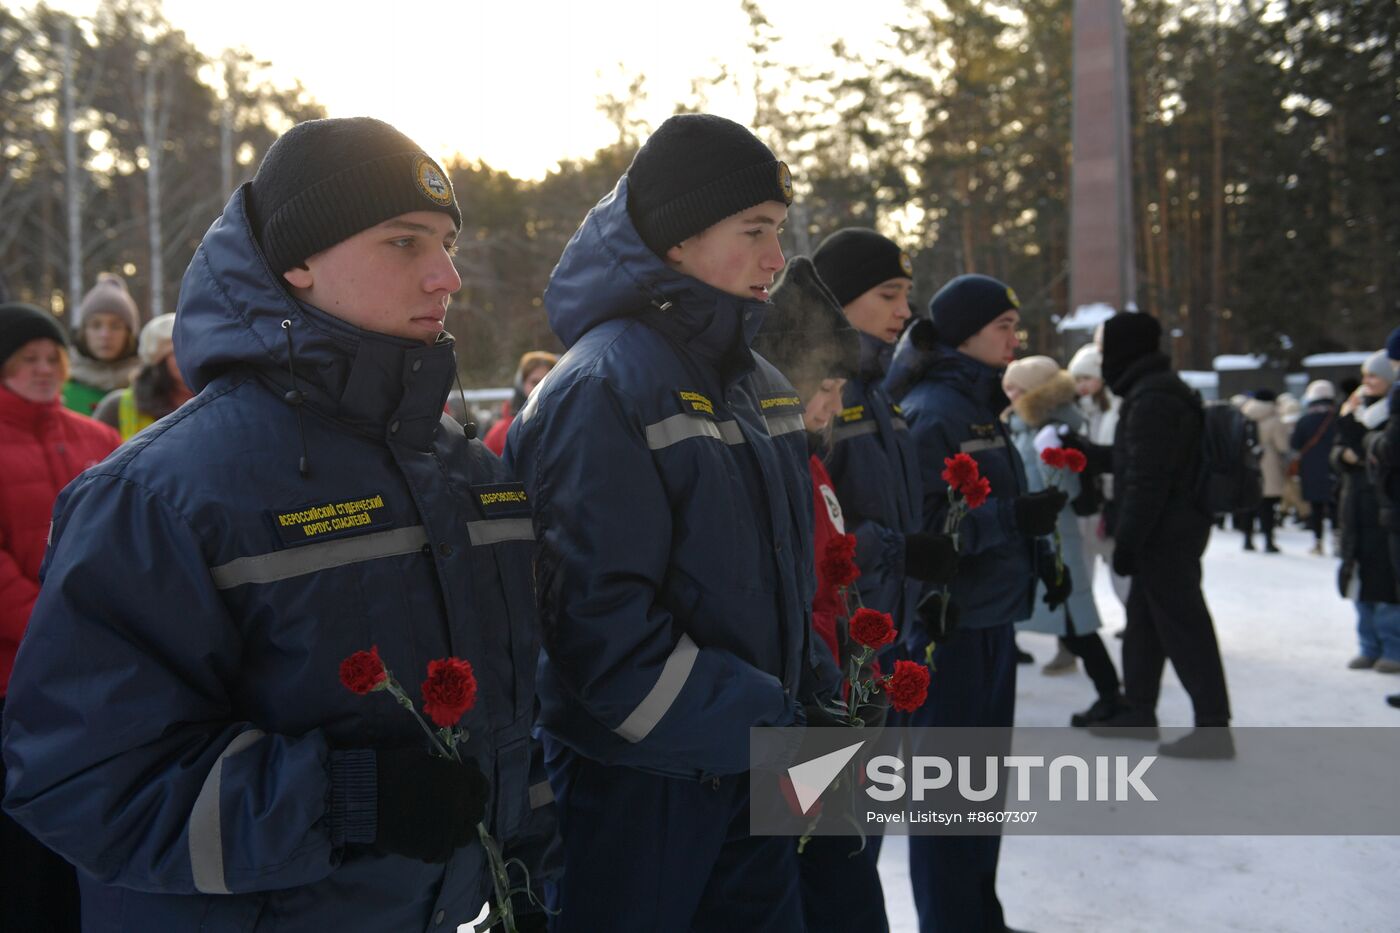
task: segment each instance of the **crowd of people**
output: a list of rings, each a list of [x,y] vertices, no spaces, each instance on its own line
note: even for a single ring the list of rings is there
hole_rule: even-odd
[[[71,337],[47,311],[16,303],[1,306],[0,599],[5,794],[0,847],[26,878],[0,901],[0,927],[39,930],[451,930],[505,899],[519,931],[887,930],[876,837],[796,840],[750,834],[749,728],[846,725],[831,713],[851,650],[846,601],[822,555],[834,540],[854,550],[858,604],[890,615],[900,635],[873,663],[932,660],[928,702],[902,713],[877,694],[866,718],[886,726],[1011,727],[1015,717],[1018,628],[1057,636],[1049,673],[1085,670],[1095,699],[1068,722],[1116,740],[1155,740],[1163,665],[1170,659],[1193,704],[1196,730],[1157,748],[1165,756],[1232,758],[1226,677],[1201,585],[1201,559],[1216,516],[1199,492],[1209,462],[1202,402],[1173,371],[1154,317],[1121,312],[1067,362],[1021,355],[1020,303],[1009,285],[985,275],[958,275],[915,313],[912,256],[874,229],[831,230],[810,257],[786,258],[778,241],[794,196],[789,168],[745,126],[692,113],[663,122],[580,226],[553,271],[543,304],[564,352],[523,355],[511,399],[484,438],[444,413],[457,365],[445,308],[462,283],[451,257],[463,219],[447,173],[394,127],[368,118],[309,121],[283,134],[209,229],[184,277],[177,310],[143,326],[121,278],[104,273],[76,310]],[[1265,391],[1242,404],[1262,450],[1263,502],[1235,516],[1249,547],[1256,520],[1267,552],[1290,484],[1322,550],[1324,516],[1340,528],[1341,591],[1357,604],[1361,668],[1399,670],[1400,440],[1387,412],[1400,331],[1340,407],[1330,384],[1314,383],[1291,430]],[[912,836],[908,871],[922,931],[1008,931],[996,889],[1000,837]],[[355,695],[416,677],[449,656],[471,664],[458,761],[434,755],[399,704]],[[1102,639],[1092,580],[1102,563],[1127,611],[1121,677]],[[992,491],[953,531],[946,463],[970,456]],[[383,666],[362,691],[339,679],[343,660],[360,654]],[[1085,471],[1051,470],[1049,448],[1079,450]],[[492,866],[509,858],[517,889],[503,892]]]

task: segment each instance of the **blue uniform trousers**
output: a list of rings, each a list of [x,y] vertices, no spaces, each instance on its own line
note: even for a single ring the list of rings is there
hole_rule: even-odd
[[[957,629],[949,640],[935,649],[928,701],[908,718],[909,727],[1007,727],[1013,726],[1016,676],[1014,626],[1006,624],[987,628]],[[913,836],[909,838],[911,882],[922,933],[1002,933],[1005,929],[1002,908],[994,888],[1001,836]],[[925,754],[938,754],[934,748]]]
[[[619,933],[771,931],[775,933],[804,933],[795,842],[789,837],[751,837],[749,779],[747,774],[702,781],[667,777],[618,766],[607,766],[579,755],[545,734],[546,765],[554,795],[564,858],[563,876],[550,891],[550,907],[560,910],[549,926],[554,933]]]

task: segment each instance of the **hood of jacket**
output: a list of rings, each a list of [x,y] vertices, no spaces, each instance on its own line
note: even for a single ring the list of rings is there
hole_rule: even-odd
[[[754,368],[749,346],[760,327],[769,303],[731,295],[672,268],[644,244],[627,211],[627,176],[591,210],[565,248],[552,274],[544,296],[549,326],[567,349],[597,326],[613,319],[636,317],[685,344],[692,351],[716,364],[727,378],[734,378]]]
[[[916,384],[926,379],[954,384],[966,395],[989,406],[996,413],[1011,405],[1001,385],[1001,370],[990,367],[957,350],[938,343],[930,319],[920,319],[908,329],[897,343],[884,386],[887,393],[897,402],[902,400]]]
[[[1068,407],[1073,409],[1077,395],[1074,378],[1062,370],[1044,384],[1024,394],[1012,403],[1015,411],[1028,426],[1039,427],[1046,423],[1057,410]],[[1075,416],[1079,415],[1076,409]],[[1062,416],[1059,420],[1065,420]]]
[[[308,407],[363,433],[382,436],[388,426],[398,442],[425,449],[439,422],[455,370],[454,339],[444,331],[433,345],[363,330],[294,298],[269,266],[252,233],[245,206],[247,185],[236,191],[204,237],[184,275],[173,336],[177,361],[189,389],[197,393],[223,374],[234,371],[250,372],[291,404],[290,391],[296,389]],[[411,381],[403,378],[409,371],[420,375]]]

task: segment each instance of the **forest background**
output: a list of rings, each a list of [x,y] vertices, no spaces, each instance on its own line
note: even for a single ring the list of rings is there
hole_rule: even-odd
[[[1134,0],[1126,5],[1138,307],[1161,318],[1180,368],[1205,369],[1221,353],[1260,352],[1291,368],[1307,353],[1376,348],[1400,316],[1400,6],[1350,0]],[[1071,171],[1071,0],[911,0],[878,48],[832,47],[828,68],[797,68],[784,59],[784,37],[756,0],[737,0],[749,22],[748,61],[717,63],[673,109],[699,112],[719,92],[752,98],[752,126],[793,169],[797,197],[784,236],[788,254],[809,254],[825,234],[845,225],[874,226],[900,242],[914,257],[916,311],[953,275],[979,271],[1006,280],[1020,294],[1029,350],[1063,352],[1054,324],[1068,313],[1068,199]],[[43,5],[0,13],[0,277],[11,298],[33,301],[64,317],[102,269],[125,273],[146,317],[175,309],[181,275],[206,229],[236,186],[250,178],[268,145],[293,122],[325,115],[313,88],[276,82],[268,65],[243,48],[211,57],[195,47],[154,0],[102,0],[94,16],[78,18]],[[652,127],[639,114],[648,92],[645,74],[629,74],[623,62],[617,87],[597,101],[617,132],[613,143],[532,180],[460,156],[448,162],[464,217],[458,261],[464,284],[448,314],[469,386],[506,385],[523,349],[559,347],[545,320],[542,295],[553,265],[586,212],[614,183]]]

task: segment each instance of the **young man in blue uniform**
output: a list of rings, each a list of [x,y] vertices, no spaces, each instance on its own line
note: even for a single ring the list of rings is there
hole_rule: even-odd
[[[281,137],[206,234],[183,280],[174,338],[178,364],[197,397],[68,486],[56,505],[43,586],[18,658],[5,711],[6,809],[80,870],[85,930],[451,930],[475,917],[492,888],[476,823],[537,870],[552,833],[547,785],[530,775],[537,642],[530,561],[533,538],[523,493],[498,460],[442,413],[455,368],[454,339],[442,329],[449,297],[461,286],[450,255],[462,219],[446,173],[410,140],[381,121],[359,118],[302,123]],[[457,655],[473,664],[478,688],[462,764],[430,757],[418,725],[387,696],[355,696],[337,681],[340,660],[371,645],[412,692],[433,659]],[[538,911],[522,927],[543,929]]]
[[[777,239],[793,194],[787,168],[748,129],[716,116],[672,116],[643,146],[617,187],[591,211],[563,253],[544,297],[552,328],[568,349],[511,427],[505,458],[525,484],[534,505],[544,648],[540,671],[541,721],[565,854],[555,931],[802,930],[802,914],[792,839],[749,837],[749,728],[802,725],[836,675],[828,654],[826,680],[817,676],[810,624],[812,499],[800,399],[787,381],[749,347],[768,309],[768,289],[785,260]]]
[[[941,531],[948,507],[947,485],[940,476],[945,458],[964,452],[972,456],[993,490],[984,505],[967,513],[958,530],[961,560],[952,583],[950,616],[959,619],[955,629],[937,634],[938,607],[924,601],[922,635],[942,638],[933,653],[934,674],[926,703],[911,716],[909,725],[919,727],[1012,727],[1015,695],[1014,623],[1030,617],[1037,575],[1047,582],[1047,604],[1062,604],[1073,588],[1068,573],[1056,584],[1053,560],[1042,537],[1052,532],[1066,496],[1055,489],[1028,494],[1022,463],[999,416],[1008,405],[1000,377],[1019,347],[1019,303],[1007,285],[984,275],[964,275],[947,282],[930,303],[930,321],[918,321],[903,337],[892,365],[890,385],[905,414],[923,466],[924,492],[922,513],[925,532]],[[965,931],[1000,933],[1006,929],[995,888],[1000,836],[910,836],[910,873],[922,933]]]

